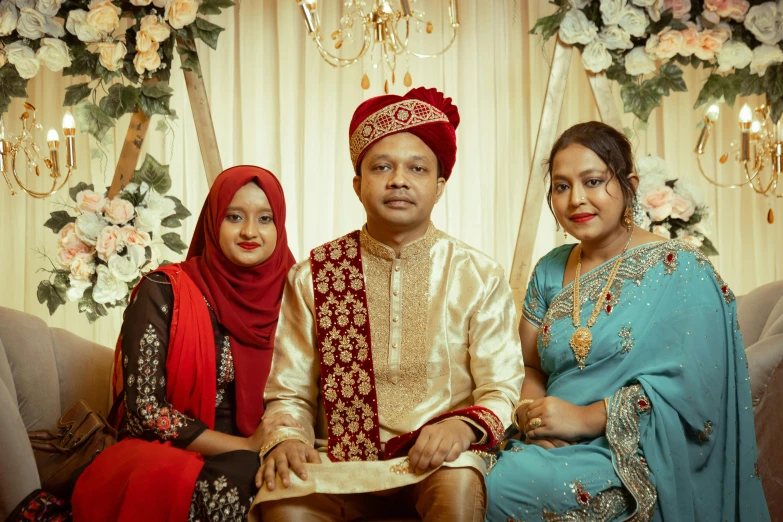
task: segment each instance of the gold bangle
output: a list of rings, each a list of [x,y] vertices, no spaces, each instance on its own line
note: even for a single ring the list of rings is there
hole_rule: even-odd
[[[605,412],[608,418],[609,409],[610,405],[610,401],[609,397],[605,397],[603,400],[604,404]]]
[[[515,427],[521,432],[523,431],[518,422],[518,413],[517,415],[518,409],[522,406],[529,405],[535,401],[535,399],[521,399],[516,405],[512,414],[512,422]]]

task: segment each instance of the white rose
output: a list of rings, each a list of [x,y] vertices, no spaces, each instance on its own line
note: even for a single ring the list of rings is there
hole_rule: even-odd
[[[168,0],[152,0],[153,5],[156,7],[161,8],[165,8],[168,2]]]
[[[626,31],[633,37],[643,37],[649,24],[649,19],[643,10],[631,7],[627,7],[622,14],[619,21],[619,26]]]
[[[705,225],[703,220],[692,227],[693,232],[700,234],[706,237],[709,233],[710,232],[709,228]]]
[[[777,43],[783,38],[783,34],[781,26],[781,14],[774,2],[765,2],[765,3],[751,7],[746,16],[744,23],[745,28],[752,32],[761,43],[772,45]]]
[[[66,296],[70,302],[75,302],[82,298],[84,291],[92,286],[92,283],[88,280],[84,280],[74,279],[73,277],[69,276],[70,285],[66,291]]]
[[[36,9],[44,15],[48,17],[54,17],[58,12],[62,4],[62,0],[37,0]]]
[[[87,11],[82,10],[74,10],[69,13],[65,28],[72,34],[76,35],[80,41],[89,43],[92,42],[99,42],[102,38],[100,32],[96,30],[86,22]]]
[[[639,176],[644,178],[653,177],[659,178],[659,182],[655,183],[658,185],[662,184],[666,180],[667,170],[665,161],[660,157],[652,155],[637,157],[636,166],[636,171]]]
[[[648,54],[643,46],[637,46],[625,55],[625,69],[628,74],[632,76],[650,74],[654,72],[656,68],[655,62],[652,56]]]
[[[38,39],[44,36],[47,23],[47,20],[45,16],[33,8],[22,8],[17,23],[17,31],[21,37],[32,39]]]
[[[592,0],[569,0],[569,5],[570,3],[571,7],[577,9],[581,9],[588,5]]]
[[[17,41],[10,44],[5,47],[5,54],[8,61],[16,67],[18,73],[22,78],[27,79],[33,78],[38,72],[40,65],[32,49],[20,41]]]
[[[753,51],[744,43],[740,42],[728,41],[722,47],[720,51],[717,55],[717,59],[719,66],[718,71],[723,72],[735,69],[741,69],[749,65],[753,57]]]
[[[11,0],[3,0],[0,4],[0,36],[6,36],[16,29],[18,18],[18,11],[14,4],[9,1]]]
[[[752,50],[752,59],[750,63],[750,73],[762,76],[764,75],[768,66],[773,64],[782,63],[783,61],[783,52],[777,45],[761,45]]]
[[[661,225],[657,225],[652,228],[652,233],[667,239],[671,239],[671,235],[669,229],[665,226]]]
[[[105,227],[109,225],[106,221],[102,219],[95,213],[85,213],[78,216],[76,220],[76,236],[82,241],[90,245],[95,245],[100,234]]]
[[[41,46],[36,53],[36,57],[38,61],[52,71],[59,71],[71,65],[71,61],[67,45],[61,40],[53,38],[43,38],[41,41]]]
[[[141,206],[135,208],[136,216],[135,225],[137,230],[153,234],[157,234],[161,225],[162,217],[158,211],[149,208],[139,207]]]
[[[660,0],[631,0],[631,4],[641,7],[648,7],[653,6],[657,2]]]
[[[157,246],[151,246],[151,257],[147,264],[143,266],[143,272],[147,272],[158,269],[161,258],[161,253]]]
[[[630,38],[630,34],[618,26],[613,25],[611,26],[605,26],[599,35],[599,40],[605,44],[606,48],[610,50],[627,49],[634,48]]]
[[[99,63],[105,68],[110,71],[116,71],[122,68],[124,58],[127,52],[126,45],[122,42],[117,40],[112,42],[99,42],[97,45],[99,53]]]
[[[129,248],[128,255],[113,254],[109,259],[108,266],[111,273],[118,281],[131,282],[140,276],[139,268],[136,258],[135,260],[131,254],[131,250]]]
[[[93,298],[95,302],[103,304],[108,303],[112,303],[122,299],[128,294],[128,287],[127,283],[119,280],[113,275],[108,267],[104,265],[99,265],[96,270],[97,274],[97,280],[93,292]]]
[[[198,3],[194,0],[168,0],[165,7],[164,17],[174,29],[181,29],[195,21],[198,10]]]
[[[166,198],[158,193],[154,190],[150,189],[146,197],[147,208],[155,211],[163,218],[169,217],[175,213],[176,207],[176,203],[170,199]]]
[[[608,51],[605,44],[599,41],[596,41],[586,46],[582,54],[582,61],[585,69],[594,73],[599,73],[609,68],[612,64],[612,56]]]
[[[649,16],[652,21],[656,22],[660,21],[662,11],[664,11],[664,0],[656,0],[648,2],[646,9]]]
[[[18,9],[27,8],[34,8],[35,6],[36,0],[12,0],[15,4]]]
[[[586,16],[582,11],[572,9],[567,12],[559,28],[559,37],[564,43],[571,44],[579,43],[584,45],[588,44],[597,38],[597,27],[593,22],[588,20]]]
[[[600,10],[604,24],[605,25],[614,25],[618,24],[622,15],[623,11],[626,6],[626,0],[600,0]]]

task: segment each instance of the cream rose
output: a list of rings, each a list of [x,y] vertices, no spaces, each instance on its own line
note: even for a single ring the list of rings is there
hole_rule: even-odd
[[[38,39],[44,36],[47,23],[47,20],[45,16],[33,8],[21,8],[17,24],[17,31],[21,37],[32,39]]]
[[[97,46],[99,53],[99,63],[105,68],[110,71],[116,71],[122,68],[124,58],[127,52],[127,49],[124,43],[120,41],[115,41],[113,42],[101,42],[97,44]]]
[[[632,76],[650,74],[654,72],[656,68],[655,60],[646,52],[645,47],[639,46],[629,52],[625,57],[625,69],[628,74]]]
[[[135,221],[136,229],[148,233],[157,234],[161,225],[162,217],[159,212],[152,209],[139,206],[135,209],[137,217]]]
[[[631,4],[641,7],[648,7],[652,6],[661,0],[631,0]]]
[[[673,57],[682,51],[684,42],[684,38],[681,32],[669,28],[656,35],[650,35],[646,45],[647,52],[653,55],[658,59],[667,60]]]
[[[94,42],[98,42],[102,39],[100,32],[96,30],[86,22],[87,12],[83,10],[74,10],[69,13],[66,23],[66,28],[69,33],[76,35],[79,40],[87,43]]]
[[[139,31],[145,33],[155,41],[161,43],[165,41],[170,37],[171,31],[168,25],[164,22],[160,20],[158,16],[152,15],[148,15],[141,19]]]
[[[570,3],[571,7],[577,9],[581,9],[588,5],[592,0],[569,0],[569,5]]]
[[[618,26],[614,25],[615,26],[605,26],[599,35],[599,40],[605,44],[606,48],[610,50],[627,49],[633,48],[633,43],[632,45],[630,34]]]
[[[53,38],[43,38],[41,41],[41,46],[36,53],[36,57],[40,63],[46,66],[49,70],[57,72],[71,65],[71,61],[67,45],[61,40]]]
[[[600,7],[599,7],[604,25],[614,25],[619,24],[622,14],[626,4],[626,0],[600,0]]]
[[[20,77],[27,79],[33,78],[38,72],[40,65],[32,49],[24,44],[22,41],[17,41],[10,44],[5,47],[5,54],[8,62],[15,66]]]
[[[36,9],[40,12],[45,16],[50,17],[54,17],[58,12],[62,4],[62,0],[38,0],[36,4]]]
[[[136,36],[136,51],[140,53],[144,53],[148,52],[152,50],[157,51],[159,44],[147,33],[139,31]]]
[[[146,201],[147,208],[158,212],[161,217],[164,218],[168,217],[174,214],[176,209],[176,203],[170,199],[163,196],[156,192],[156,191],[152,189],[147,192]]]
[[[706,29],[700,32],[700,46],[693,52],[700,60],[711,60],[715,57],[715,53],[719,53],[721,50],[723,45],[723,41],[719,34],[714,30]]]
[[[781,14],[774,2],[765,2],[765,3],[751,7],[747,13],[744,23],[745,28],[752,32],[761,43],[771,45],[778,43],[783,37],[783,31],[781,27]]]
[[[128,295],[128,286],[126,282],[118,280],[112,273],[108,267],[104,265],[100,265],[96,267],[97,279],[93,292],[93,298],[95,302],[103,304],[115,302],[124,298]]]
[[[27,8],[35,8],[35,6],[36,0],[12,0],[16,5],[18,9]]]
[[[134,65],[136,72],[140,75],[144,74],[147,70],[151,72],[157,70],[161,64],[160,56],[157,51],[158,45],[155,41],[154,49],[147,52],[137,52],[137,53],[134,59]]]
[[[660,236],[666,239],[671,239],[671,237],[670,230],[664,226],[660,225],[655,225],[657,226],[653,226],[652,231],[653,234]]]
[[[16,29],[18,18],[18,12],[16,6],[9,0],[3,0],[0,4],[0,36],[6,36],[11,34]]]
[[[782,63],[783,61],[783,52],[777,45],[761,45],[753,49],[750,65],[750,73],[762,76],[764,75],[768,66],[773,64]]]
[[[680,219],[684,221],[689,220],[695,211],[695,207],[692,201],[677,194],[675,194],[672,206],[671,217],[675,219]]]
[[[122,12],[121,9],[113,5],[110,0],[92,0],[89,5],[89,11],[86,17],[86,22],[95,30],[101,33],[106,34],[112,33],[119,25],[119,16]]]
[[[685,20],[689,19],[691,8],[691,0],[664,0],[663,10],[672,9],[673,18],[677,20]]]
[[[662,12],[664,10],[663,7],[664,0],[655,0],[646,8],[649,16],[652,21],[656,22],[660,21]]]
[[[700,34],[696,25],[690,22],[686,22],[687,28],[680,31],[683,36],[683,44],[679,54],[683,56],[691,56],[696,50],[701,48]]]
[[[734,69],[743,69],[751,63],[753,56],[753,52],[745,43],[730,41],[724,44],[717,56],[717,60],[719,65],[718,72],[725,72]]]
[[[82,298],[85,290],[91,287],[92,285],[91,281],[85,281],[74,279],[69,276],[69,286],[66,291],[66,296],[70,302],[75,302]]]
[[[129,201],[116,197],[104,205],[103,213],[106,220],[115,225],[123,225],[132,219],[134,215],[134,206]]]
[[[623,12],[619,22],[619,26],[626,31],[633,37],[642,37],[646,34],[646,29],[649,24],[649,19],[643,10],[631,7],[626,7]]]
[[[649,215],[650,219],[655,222],[664,220],[671,214],[674,197],[674,192],[669,186],[663,186],[644,195],[641,202],[642,205]]]
[[[699,238],[695,236],[691,235],[688,235],[690,234],[679,237],[679,239],[697,248],[699,248],[703,245],[703,241]]]
[[[612,56],[608,51],[605,44],[599,41],[595,41],[586,46],[582,53],[582,61],[585,69],[594,73],[599,73],[609,68],[612,63]]]
[[[194,22],[198,9],[198,4],[193,0],[168,0],[165,9],[164,16],[173,29],[180,29]]]
[[[739,22],[743,22],[750,6],[749,2],[746,0],[705,0],[703,8],[707,11],[712,12],[721,18],[729,18]]]
[[[115,225],[104,227],[99,235],[95,246],[98,257],[104,261],[108,261],[109,257],[117,252],[121,246],[120,238],[121,232],[121,228]]]
[[[168,2],[168,0],[152,0],[153,5],[156,7],[161,8],[165,8]]]
[[[590,22],[582,11],[572,9],[567,12],[559,28],[559,37],[565,43],[573,45],[577,43],[586,45],[597,38],[597,27],[591,20]]]
[[[88,253],[81,253],[74,256],[70,269],[70,280],[75,280],[88,281],[95,272],[96,267],[93,256]]]
[[[129,0],[132,5],[137,6],[146,6],[150,4],[152,0]]]
[[[93,213],[101,211],[107,202],[106,197],[91,190],[83,190],[76,194],[76,208],[82,212],[91,212]]]
[[[121,228],[119,235],[122,244],[126,246],[140,246],[143,248],[150,245],[151,239],[147,232],[140,231],[133,227],[128,225]]]

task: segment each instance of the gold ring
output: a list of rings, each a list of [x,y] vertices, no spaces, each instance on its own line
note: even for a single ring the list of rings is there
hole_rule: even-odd
[[[526,427],[526,431],[538,429],[542,424],[542,419],[539,417],[538,417],[531,418]]]

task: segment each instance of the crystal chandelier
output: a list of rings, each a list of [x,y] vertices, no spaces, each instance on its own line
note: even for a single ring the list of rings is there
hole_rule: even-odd
[[[331,33],[334,48],[338,50],[347,42],[354,42],[354,31],[358,32],[363,42],[363,46],[353,58],[341,58],[328,50],[321,31],[320,18],[317,0],[297,0],[302,12],[308,33],[312,37],[322,58],[332,66],[340,68],[353,65],[366,56],[370,56],[374,67],[384,66],[384,92],[389,93],[389,81],[386,77],[387,69],[390,74],[392,85],[396,80],[397,57],[402,55],[423,58],[433,58],[443,55],[453,44],[457,35],[459,24],[457,0],[448,0],[450,25],[452,33],[449,43],[441,50],[433,54],[426,54],[412,51],[408,46],[412,32],[424,31],[429,35],[433,30],[433,23],[425,19],[424,12],[414,9],[412,5],[417,0],[399,0],[397,9],[393,8],[390,0],[370,0],[371,6],[369,12],[364,11],[368,2],[361,0],[344,0],[346,12],[340,21],[340,27]],[[361,81],[362,88],[369,89],[371,83],[366,72]],[[403,84],[409,88],[412,84],[410,72],[406,71]],[[379,49],[376,53],[376,44]]]
[[[32,104],[24,102],[25,110],[21,116],[22,130],[20,134],[6,139],[4,125],[0,117],[0,169],[12,196],[16,193],[9,177],[9,170],[21,190],[32,197],[42,199],[52,195],[66,185],[73,170],[76,170],[75,140],[76,129],[74,119],[70,112],[66,112],[63,121],[63,132],[65,136],[66,167],[67,171],[64,178],[60,169],[59,155],[60,139],[56,130],[52,128],[48,131],[46,139],[49,152],[48,158],[41,153],[41,148],[36,142],[37,135],[42,132],[42,125],[36,121],[36,109]],[[33,191],[22,182],[19,176],[17,166],[17,158],[23,154],[27,167],[27,173],[34,172],[37,178],[41,174],[41,163],[48,170],[52,185],[50,189],[44,192]]]
[[[713,104],[705,111],[704,124],[695,149],[698,168],[705,179],[715,186],[732,189],[748,186],[755,192],[770,199],[770,208],[767,215],[767,220],[771,225],[774,221],[774,214],[771,207],[771,199],[776,198],[783,198],[783,194],[779,192],[779,179],[783,170],[783,118],[774,124],[769,117],[770,107],[764,104],[753,109],[746,103],[739,112],[739,149],[736,149],[734,143],[729,144],[735,150],[731,151],[742,170],[744,180],[733,184],[718,182],[707,174],[702,164],[701,158],[704,152],[713,127],[719,116],[719,107]],[[729,153],[725,153],[720,157],[719,164],[725,164],[729,158]]]

